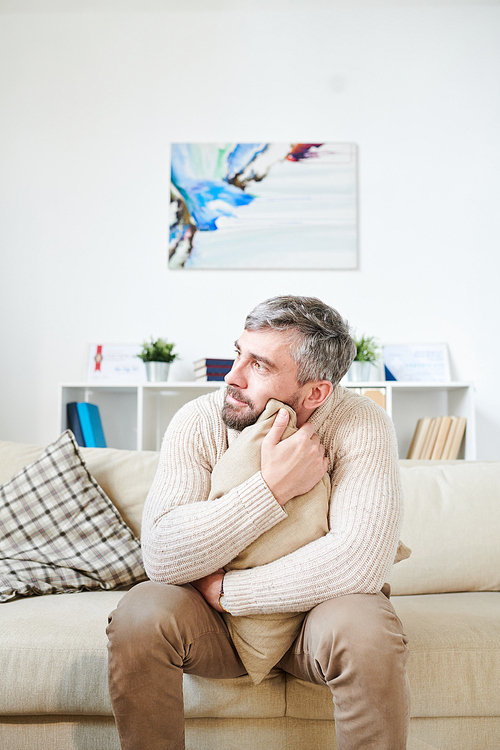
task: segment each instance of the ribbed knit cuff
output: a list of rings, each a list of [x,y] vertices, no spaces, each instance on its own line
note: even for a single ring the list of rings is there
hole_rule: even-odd
[[[247,571],[235,570],[226,572],[224,579],[224,592],[227,609],[235,616],[247,614],[249,610],[256,612],[258,609],[258,604],[254,595],[249,585],[249,581],[242,581],[242,574]]]
[[[239,498],[256,527],[263,533],[287,517],[287,513],[279,504],[262,477],[260,470],[242,484],[238,486],[237,491]]]

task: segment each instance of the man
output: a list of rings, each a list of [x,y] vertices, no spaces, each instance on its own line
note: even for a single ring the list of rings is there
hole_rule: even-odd
[[[405,750],[409,715],[409,695],[405,667],[408,652],[405,637],[384,585],[397,549],[402,516],[402,503],[394,429],[384,409],[338,385],[356,353],[347,325],[336,311],[314,298],[283,296],[262,302],[246,318],[245,329],[237,341],[235,365],[226,378],[227,388],[186,404],[171,421],[163,443],[157,474],[145,504],[142,532],[144,563],[150,580],[130,590],[109,619],[110,693],[123,750],[178,750],[184,747],[183,672],[214,678],[231,678],[246,674],[220,612],[242,615],[308,611],[298,637],[277,666],[301,679],[329,686],[334,700],[338,750]],[[269,564],[225,573],[223,568],[246,547],[286,517],[286,503],[314,487],[328,470],[332,481],[328,532],[324,536]],[[297,415],[297,432],[280,442],[289,418],[285,409],[281,410],[261,446],[261,470],[220,498],[208,501],[212,469],[244,428],[255,423],[271,397],[291,406]]]

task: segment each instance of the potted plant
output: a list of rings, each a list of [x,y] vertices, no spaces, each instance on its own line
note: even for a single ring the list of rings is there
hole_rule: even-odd
[[[348,372],[348,380],[353,381],[368,381],[370,378],[371,366],[380,359],[380,352],[378,344],[375,337],[368,337],[363,334],[359,337],[353,336],[353,340],[356,346],[356,354],[351,367]]]
[[[152,337],[151,340],[143,342],[141,354],[136,355],[145,363],[148,382],[163,382],[167,380],[170,363],[174,361],[179,355],[173,351],[175,344],[167,342],[165,339],[159,338],[155,340]]]

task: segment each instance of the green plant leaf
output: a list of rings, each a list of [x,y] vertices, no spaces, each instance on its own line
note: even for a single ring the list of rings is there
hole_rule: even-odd
[[[364,362],[368,362],[373,363],[380,359],[380,351],[379,346],[375,337],[367,337],[364,334],[358,337],[354,336],[352,337],[357,349],[356,355],[353,361]]]
[[[168,343],[165,339],[159,338],[155,340],[152,337],[151,340],[143,342],[141,354],[136,355],[144,362],[154,361],[170,363],[179,357],[179,355],[173,351],[175,344],[173,343]]]

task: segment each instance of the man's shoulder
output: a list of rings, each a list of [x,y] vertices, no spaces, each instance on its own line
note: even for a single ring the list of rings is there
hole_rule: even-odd
[[[225,388],[220,388],[215,391],[199,396],[185,403],[178,411],[175,416],[176,421],[193,420],[206,422],[210,425],[210,422],[218,423],[222,421],[221,413],[224,400]]]
[[[207,461],[207,465],[213,466],[227,448],[227,429],[222,419],[222,409],[224,397],[224,388],[214,392],[202,395],[184,404],[175,414],[171,420],[166,431],[163,443],[163,450],[184,453],[188,452],[191,457],[195,454]]]
[[[341,427],[348,423],[363,424],[378,424],[390,421],[386,410],[369,398],[341,385],[337,385],[329,399],[317,412],[315,420],[318,428],[328,429],[336,426]]]

